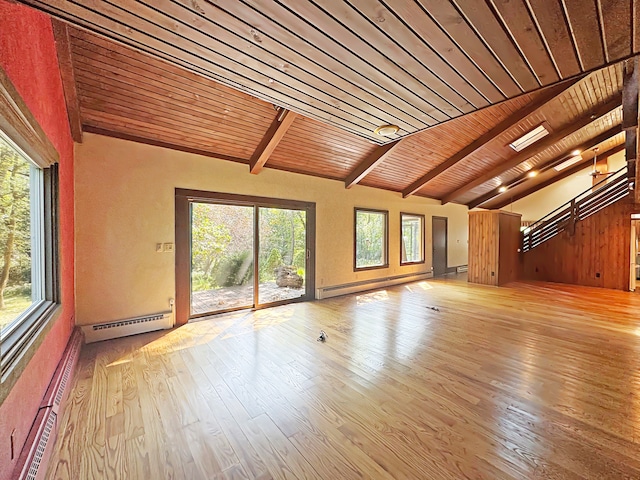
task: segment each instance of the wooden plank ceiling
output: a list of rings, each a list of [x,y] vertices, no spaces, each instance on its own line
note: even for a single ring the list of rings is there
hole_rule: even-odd
[[[638,52],[640,29],[636,1],[572,0],[400,0],[392,2],[369,0],[297,0],[260,2],[253,0],[135,0],[105,1],[83,0],[22,0],[26,3],[103,35],[284,108],[382,144],[568,78],[609,65]],[[401,130],[387,139],[372,133],[376,127],[384,124],[397,124]]]
[[[495,192],[499,184],[517,183],[522,192],[538,179],[521,179],[529,170],[545,168],[578,146],[589,149],[594,140],[610,149],[625,140],[619,130],[621,121],[622,61],[594,70],[632,52],[630,8],[600,8],[591,15],[584,1],[580,17],[578,7],[553,2],[529,0],[524,11],[520,2],[430,1],[393,1],[393,12],[377,1],[263,2],[220,0],[215,4],[193,1],[155,2],[153,10],[144,2],[94,2],[57,0],[44,3],[26,1],[73,23],[73,27],[54,21],[59,54],[74,137],[80,142],[82,130],[135,140],[249,164],[253,174],[267,167],[345,181],[346,188],[356,183],[388,190],[468,204],[495,204],[507,197]],[[518,154],[507,144],[544,122],[551,134]],[[371,133],[374,127],[387,122],[402,126],[390,145]],[[246,68],[274,80],[265,84],[247,82]],[[595,21],[596,28],[588,36],[581,32]],[[621,21],[615,29],[609,27],[614,17]],[[556,170],[546,168],[544,180]],[[433,89],[444,89],[433,97]]]

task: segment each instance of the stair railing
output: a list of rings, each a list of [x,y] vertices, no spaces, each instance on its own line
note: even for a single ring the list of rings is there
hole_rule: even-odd
[[[532,249],[566,230],[572,235],[575,231],[575,226],[577,222],[586,218],[625,197],[629,194],[629,181],[627,177],[627,167],[625,166],[613,174],[608,176],[604,179],[539,220],[524,229],[522,251],[525,252]]]

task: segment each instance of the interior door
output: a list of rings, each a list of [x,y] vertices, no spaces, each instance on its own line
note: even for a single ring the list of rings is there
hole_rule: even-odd
[[[447,268],[447,218],[434,216],[432,219],[432,250],[433,272],[433,276],[445,275]]]

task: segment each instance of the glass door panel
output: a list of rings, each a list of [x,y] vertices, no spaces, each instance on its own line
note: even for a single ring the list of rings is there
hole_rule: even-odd
[[[196,316],[243,308],[251,308],[254,304],[254,206],[248,206],[193,202],[191,206],[191,316]]]
[[[307,219],[305,210],[259,207],[258,215],[259,223],[258,241],[259,245],[258,258],[258,301],[260,305],[294,299],[305,295],[306,285],[307,259],[307,244],[306,231]]]

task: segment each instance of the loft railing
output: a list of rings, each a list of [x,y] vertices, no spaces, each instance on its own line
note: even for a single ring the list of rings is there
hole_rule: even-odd
[[[592,215],[623,198],[629,194],[629,181],[627,177],[627,167],[625,166],[613,174],[609,176],[560,207],[524,229],[524,233],[522,251],[525,252],[532,249],[562,232],[568,230],[573,233],[576,223]]]

